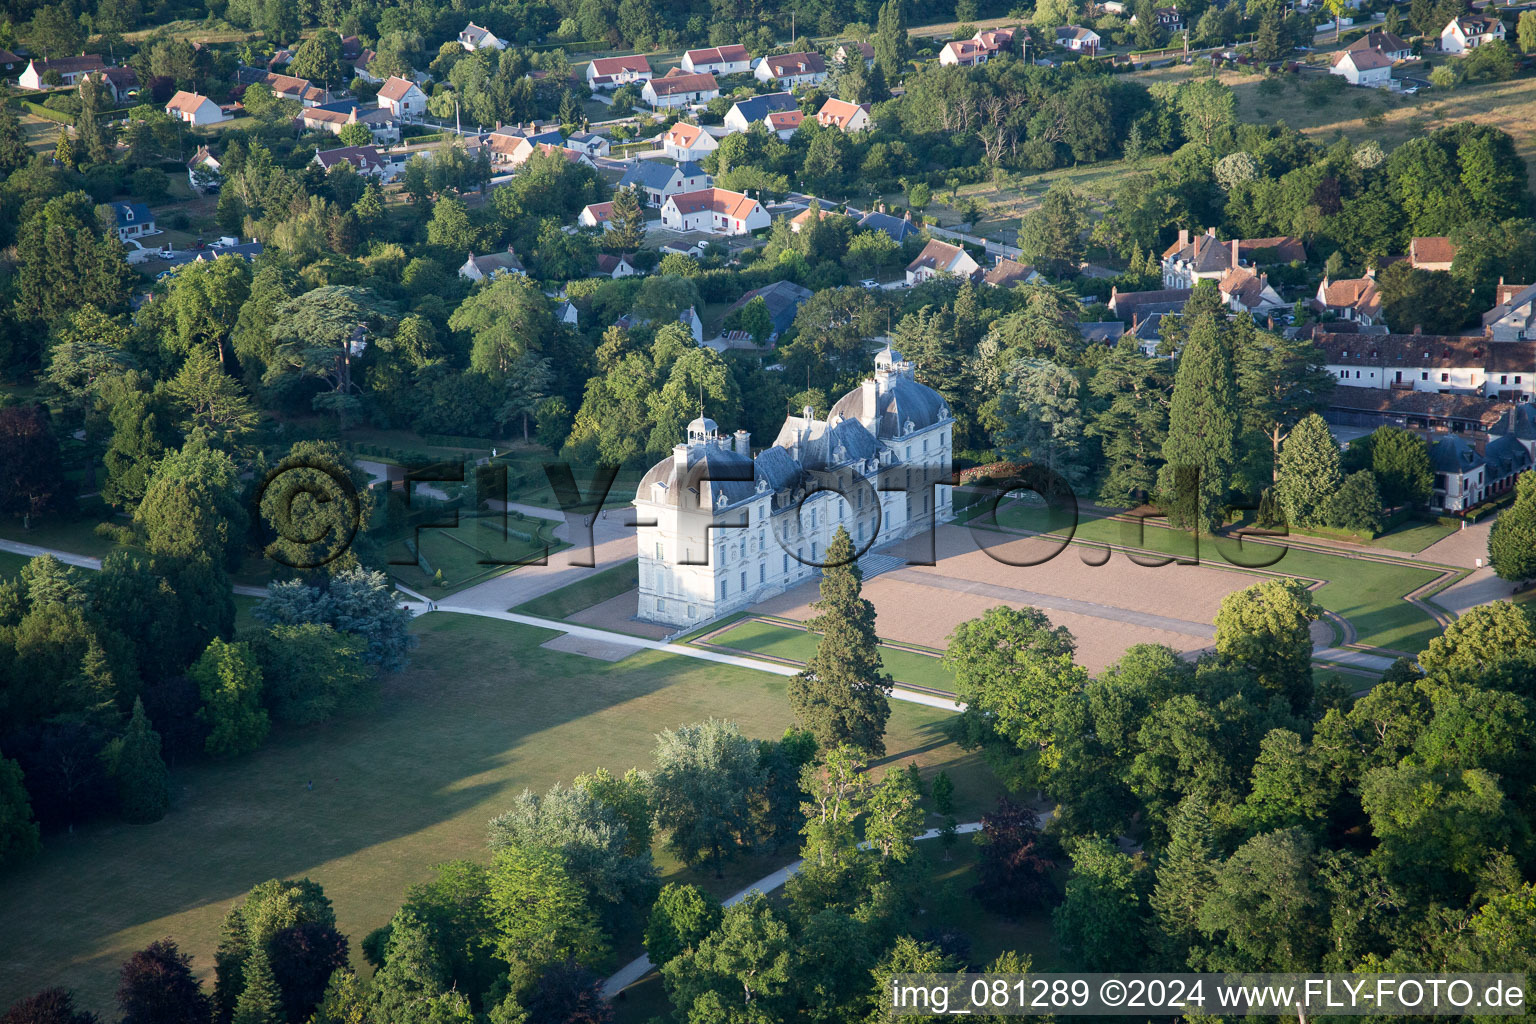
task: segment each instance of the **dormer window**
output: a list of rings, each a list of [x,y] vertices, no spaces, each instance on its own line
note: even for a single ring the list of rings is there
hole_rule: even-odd
[[[727,495],[722,491],[718,496],[716,502],[716,508],[724,508],[729,503]]]

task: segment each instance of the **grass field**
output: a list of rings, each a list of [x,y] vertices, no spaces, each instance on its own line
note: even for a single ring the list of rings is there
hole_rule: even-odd
[[[726,647],[803,664],[809,661],[819,642],[819,634],[754,618],[712,638],[711,643]],[[885,669],[899,682],[947,691],[953,691],[953,677],[942,665],[938,657],[890,647],[882,646],[881,656]]]
[[[51,548],[88,556],[103,557],[118,546],[113,539],[99,536],[94,531],[98,521],[90,518],[66,519],[49,516],[33,520],[30,529],[24,527],[20,521],[7,518],[0,521],[0,538],[46,548]]]
[[[0,1004],[54,983],[76,989],[86,1007],[106,1011],[120,961],[150,941],[173,934],[207,976],[222,914],[252,884],[273,877],[310,877],[323,884],[336,907],[340,928],[356,941],[389,918],[409,884],[426,878],[432,864],[459,857],[484,858],[485,823],[525,787],[541,789],[602,765],[616,771],[649,764],[657,731],[714,715],[734,719],[753,737],[776,737],[791,723],[781,677],[645,651],[612,664],[541,649],[549,632],[471,617],[436,614],[417,620],[422,643],[408,672],[386,680],[375,708],[352,719],[279,734],[253,756],[178,771],[173,777],[174,809],[162,822],[140,828],[105,823],[47,839],[44,855],[6,879],[0,926],[10,952],[0,961]],[[956,782],[961,820],[972,820],[995,801],[998,786],[979,758],[957,750],[943,731],[946,713],[896,701],[887,735],[888,763],[914,759],[927,768],[942,764]],[[729,864],[723,879],[697,878],[716,891],[730,892],[790,859],[783,854]],[[667,878],[680,877],[679,866],[662,855],[658,860]]]
[[[1327,581],[1314,593],[1317,604],[1348,619],[1359,633],[1359,643],[1413,654],[1423,649],[1441,628],[1427,613],[1403,600],[1406,595],[1440,576],[1439,571],[1399,561],[1370,561],[1291,544],[1268,571]],[[1164,554],[1191,557],[1197,553],[1194,537],[1188,532],[1169,529],[1147,521],[1139,538],[1136,525],[1083,515],[1073,534],[1077,541],[1128,544]],[[1070,517],[1059,509],[1043,510],[1012,502],[999,508],[997,521],[1006,528],[1065,532]],[[1245,561],[1267,561],[1273,557],[1273,549],[1246,544],[1240,557],[1234,542],[1203,537],[1197,555],[1204,563],[1241,565]]]
[[[638,560],[610,567],[575,583],[535,598],[508,610],[522,614],[555,619],[562,619],[633,590],[638,586]]]
[[[424,562],[416,564],[392,564],[389,569],[401,584],[416,589],[431,588],[434,595],[445,595],[514,569],[516,565],[544,557],[566,546],[554,538],[555,521],[535,518],[502,518],[499,514],[476,518],[460,515],[457,526],[448,529],[424,528],[414,535]],[[410,551],[401,543],[391,544],[391,558],[410,558]],[[442,572],[443,586],[437,587],[434,581],[436,572]]]

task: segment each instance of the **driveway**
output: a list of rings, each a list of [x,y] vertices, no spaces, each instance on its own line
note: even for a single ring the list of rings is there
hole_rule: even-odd
[[[628,508],[609,509],[601,514],[592,526],[590,539],[584,524],[585,517],[517,505],[520,510],[546,518],[562,517],[565,521],[555,528],[555,536],[574,545],[549,555],[547,563],[525,565],[458,593],[441,603],[467,610],[487,612],[503,612],[524,602],[574,583],[636,557],[637,553],[635,529],[631,524],[634,511]],[[592,566],[577,563],[596,562]]]

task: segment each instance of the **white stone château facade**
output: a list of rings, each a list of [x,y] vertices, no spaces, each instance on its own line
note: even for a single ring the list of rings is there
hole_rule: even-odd
[[[838,526],[847,528],[858,554],[922,532],[952,517],[951,481],[953,416],[941,395],[916,381],[910,364],[888,347],[876,355],[874,376],[835,402],[824,421],[807,408],[801,416],[789,416],[773,444],[752,457],[749,433],[721,434],[713,420],[701,417],[688,425],[687,440],[645,474],[635,496],[639,565],[639,619],[685,628],[743,609],[816,576]]]

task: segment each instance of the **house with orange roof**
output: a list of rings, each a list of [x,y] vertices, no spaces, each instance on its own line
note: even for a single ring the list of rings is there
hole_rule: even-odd
[[[905,274],[907,285],[915,285],[942,275],[949,275],[973,281],[981,277],[981,266],[961,247],[934,239],[928,242],[918,256],[907,266]]]
[[[230,119],[220,106],[208,97],[193,92],[177,91],[164,108],[166,113],[175,119],[191,125],[198,126],[218,123]]]
[[[1325,275],[1310,306],[1320,312],[1331,313],[1343,320],[1356,322],[1364,326],[1373,326],[1384,323],[1382,312],[1382,300],[1373,271],[1368,271],[1364,277],[1352,279],[1329,280]]]
[[[737,44],[723,46],[686,51],[681,61],[681,70],[691,73],[707,73],[720,76],[750,72],[751,59],[748,51],[744,46]]]
[[[775,133],[779,139],[787,141],[798,129],[804,118],[804,113],[797,109],[790,110],[769,112],[765,117],[763,122],[770,132]]]
[[[397,76],[392,76],[384,82],[378,93],[377,101],[378,107],[389,109],[394,116],[402,120],[411,120],[424,116],[427,110],[427,96],[414,81]]]
[[[590,204],[583,208],[578,217],[578,225],[582,227],[593,228],[601,227],[605,232],[613,229],[612,220],[614,203],[609,202]]]
[[[1411,238],[1409,247],[1408,260],[1412,268],[1429,271],[1451,271],[1457,248],[1448,236],[1422,236]]]
[[[823,127],[835,127],[846,133],[864,130],[870,126],[870,104],[856,104],[830,97],[816,115],[817,123]]]
[[[720,95],[719,86],[711,73],[688,73],[674,67],[660,78],[651,78],[642,89],[642,99],[654,109],[667,109],[707,103]]]
[[[1331,60],[1330,73],[1342,77],[1352,85],[1372,87],[1390,87],[1393,61],[1381,51],[1366,48],[1362,49],[1349,49],[1336,53]]]
[[[586,81],[590,88],[612,91],[626,84],[649,81],[653,74],[647,58],[642,54],[594,59],[587,68]]]
[[[758,201],[742,193],[716,188],[709,188],[698,191],[671,195],[661,208],[661,224],[671,230],[731,236],[742,235],[770,226],[771,218]]]
[[[867,67],[871,67],[874,62],[874,48],[869,42],[854,41],[839,45],[833,53],[833,59],[836,64],[846,67],[855,59],[863,59]]]
[[[667,157],[682,162],[701,161],[709,153],[718,148],[719,144],[715,138],[698,125],[679,121],[664,133],[661,139],[661,147]]]

